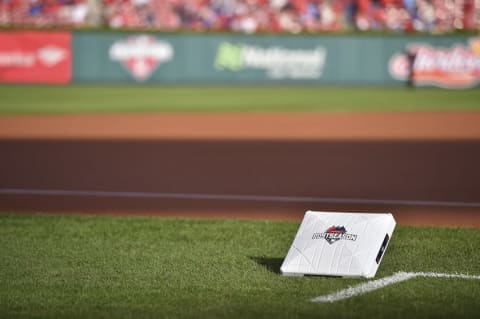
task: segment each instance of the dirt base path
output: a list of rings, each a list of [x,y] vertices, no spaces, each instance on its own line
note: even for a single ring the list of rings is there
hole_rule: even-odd
[[[480,113],[450,113],[304,113],[272,114],[254,113],[230,114],[98,115],[25,116],[0,117],[0,211],[176,216],[300,220],[306,209],[327,210],[392,212],[400,224],[480,227]]]
[[[0,138],[29,139],[33,138],[58,139],[145,139],[232,140],[352,140],[356,141],[379,140],[480,140],[480,112],[407,112],[385,113],[264,113],[156,114],[87,115],[19,116],[0,116]]]

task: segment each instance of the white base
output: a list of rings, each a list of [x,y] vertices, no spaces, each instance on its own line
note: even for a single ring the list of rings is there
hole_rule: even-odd
[[[280,269],[283,275],[288,276],[315,275],[343,277],[365,277],[370,278],[374,277],[391,239],[396,224],[392,214],[321,212],[307,211],[289,251]]]

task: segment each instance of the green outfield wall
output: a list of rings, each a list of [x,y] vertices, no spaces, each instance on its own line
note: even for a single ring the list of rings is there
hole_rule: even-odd
[[[27,37],[21,37],[16,33],[13,41],[7,32],[0,33],[0,37],[8,38],[11,44],[3,50],[0,44],[0,82],[4,73],[12,69],[12,64],[26,59],[18,54],[32,39],[39,39],[37,46],[31,49],[31,60],[39,52],[38,66],[31,71],[38,75],[38,68],[47,75],[53,73],[48,71],[60,62],[71,64],[70,69],[63,67],[65,75],[61,80],[76,83],[133,83],[204,84],[283,84],[404,86],[411,73],[417,86],[437,86],[449,88],[468,88],[477,86],[480,82],[480,37],[457,35],[453,36],[351,35],[250,35],[228,34],[187,34],[92,32],[80,31],[66,34],[70,36],[61,47],[57,44],[49,44],[48,32],[29,33]],[[19,63],[16,78],[24,79],[28,70]],[[415,55],[414,60],[408,58],[407,51]],[[7,71],[2,73],[3,61]],[[8,82],[10,78],[4,77],[4,82]]]
[[[480,38],[464,36],[366,36],[254,35],[198,35],[146,34],[91,33],[81,32],[73,34],[73,82],[175,83],[185,83],[272,84],[276,83],[301,84],[355,85],[378,85],[399,86],[404,85],[410,73],[407,51],[415,53],[414,74],[417,85],[433,85],[445,87],[462,88],[476,86],[480,80]]]

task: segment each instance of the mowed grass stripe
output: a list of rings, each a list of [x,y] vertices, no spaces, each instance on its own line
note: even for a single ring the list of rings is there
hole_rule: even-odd
[[[480,109],[480,89],[464,90],[446,90],[426,88],[411,90],[403,88],[361,88],[280,86],[238,87],[199,86],[195,87],[177,86],[118,86],[97,85],[47,86],[19,85],[0,85],[0,114],[84,113],[129,112],[224,112],[259,111],[408,111],[455,110],[460,111]]]
[[[140,218],[31,215],[19,215],[3,213],[0,218],[0,317],[5,318],[196,318],[333,318],[363,318],[370,316],[377,318],[436,317],[472,318],[480,313],[480,286],[477,281],[431,278],[417,278],[333,304],[319,304],[310,302],[311,298],[343,289],[367,281],[362,279],[307,277],[283,277],[277,272],[300,223],[292,222]],[[421,228],[397,227],[376,278],[385,277],[399,271],[480,274],[480,230],[471,229]]]

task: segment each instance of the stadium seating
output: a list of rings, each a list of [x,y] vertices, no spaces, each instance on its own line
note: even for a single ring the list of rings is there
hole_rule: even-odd
[[[0,26],[77,27],[100,24],[113,28],[202,31],[230,31],[247,33],[266,32],[285,32],[289,33],[308,32],[336,32],[355,29],[365,31],[369,30],[376,31],[409,32],[416,31],[438,33],[459,30],[477,30],[480,26],[480,0],[474,0],[26,0],[0,0]],[[94,13],[101,17],[96,20],[88,20]]]

